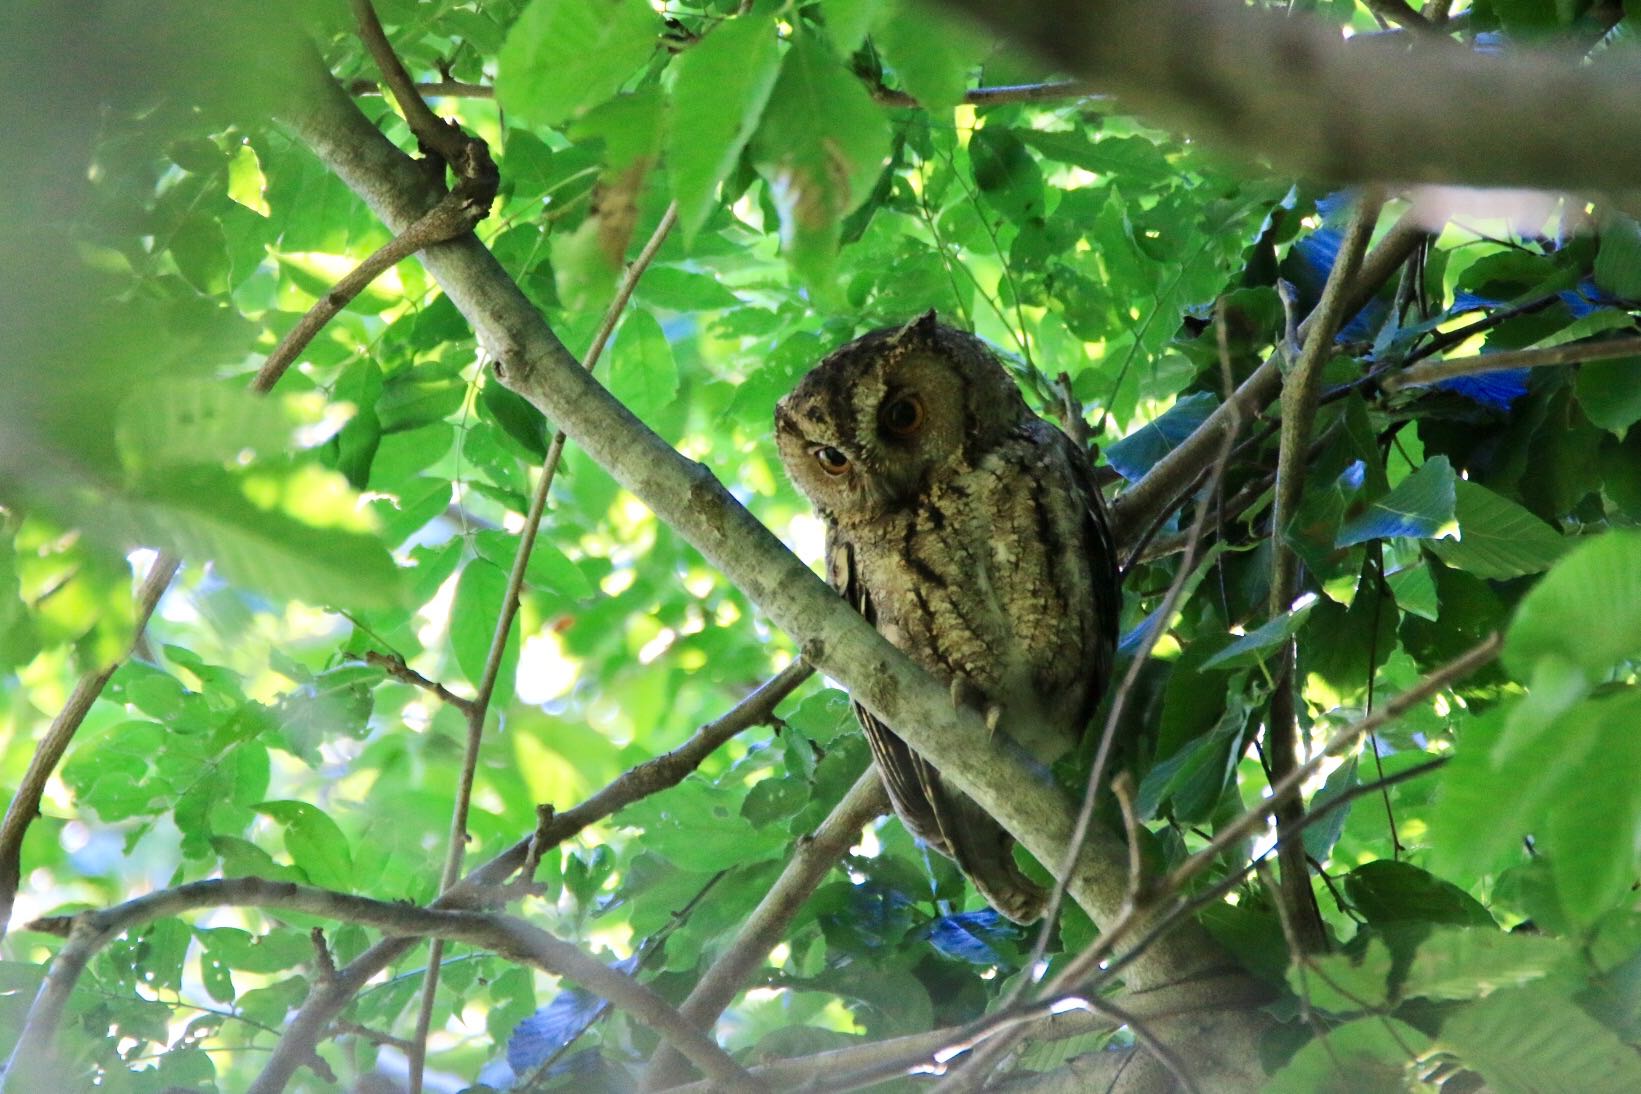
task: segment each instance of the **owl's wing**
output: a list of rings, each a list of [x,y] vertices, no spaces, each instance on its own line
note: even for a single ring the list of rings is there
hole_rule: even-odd
[[[1112,671],[1121,605],[1121,580],[1117,562],[1117,552],[1108,512],[1088,454],[1068,437],[1056,430],[1066,449],[1074,485],[1082,500],[1084,512],[1084,542],[1087,546],[1092,606],[1091,620],[1096,632],[1088,649],[1089,675],[1096,683],[1087,697],[1085,716],[1080,720],[1081,732],[1086,732],[1088,723],[1099,704]]]
[[[938,770],[910,748],[866,708],[856,702],[854,709],[896,813],[910,832],[942,855],[954,860],[992,906],[1011,919],[1025,924],[1040,919],[1045,898],[1043,890],[1023,875],[1013,859],[1013,838],[961,791],[946,788]],[[828,582],[875,627],[877,620],[869,591],[859,579],[852,547],[829,528],[827,542]]]
[[[883,782],[897,813],[914,834],[935,846],[940,853],[954,857],[935,815],[930,798],[929,780],[925,773],[933,771],[898,737],[861,704],[855,702],[854,710],[867,740]],[[826,552],[828,581],[868,622],[876,626],[876,613],[868,591],[859,579],[852,546],[828,527]],[[938,773],[933,773],[933,779],[938,782]]]

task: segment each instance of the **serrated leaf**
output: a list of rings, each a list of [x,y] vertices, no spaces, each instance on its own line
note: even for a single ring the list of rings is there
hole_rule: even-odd
[[[664,28],[659,16],[643,0],[533,0],[514,23],[500,52],[497,67],[497,97],[504,110],[522,120],[555,127],[586,108],[610,98],[649,59]]]
[[[612,352],[609,390],[642,420],[650,421],[657,412],[671,403],[678,393],[678,374],[671,347],[660,325],[648,311],[636,308],[623,322]]]
[[[756,128],[780,72],[780,55],[774,22],[767,15],[756,13],[724,22],[677,60],[667,141],[667,162],[678,206],[679,224],[689,244],[711,213],[718,185],[733,169]]]
[[[1641,1058],[1613,1032],[1549,984],[1536,984],[1494,992],[1484,999],[1459,1009],[1444,1021],[1436,1040],[1439,1046],[1455,1054],[1465,1065],[1482,1074],[1490,1089],[1505,1094],[1528,1094],[1561,1090],[1616,1091],[1641,1089]]]
[[[1594,676],[1606,672],[1619,662],[1641,654],[1641,532],[1618,530],[1593,537],[1575,547],[1522,599],[1507,635],[1503,655],[1506,664],[1521,677],[1529,676],[1535,661],[1547,657],[1558,657]]]
[[[785,61],[752,144],[754,162],[768,184],[780,217],[782,247],[796,271],[817,290],[830,289],[830,273],[840,237],[841,220],[867,199],[890,150],[888,124],[856,77],[843,66],[818,35],[800,32]]]
[[[1567,550],[1568,542],[1559,532],[1520,505],[1476,483],[1458,479],[1455,483],[1455,514],[1459,527],[1458,537],[1433,540],[1428,546],[1445,564],[1487,579],[1506,579],[1546,570]]]
[[[1560,939],[1510,933],[1482,927],[1437,930],[1421,941],[1407,969],[1399,991],[1400,997],[1451,1000],[1479,998],[1498,988],[1517,986],[1543,976],[1573,955],[1568,945]]]
[[[1335,539],[1335,547],[1345,547],[1376,539],[1402,537],[1431,539],[1453,530],[1456,501],[1454,472],[1446,456],[1438,456],[1429,460],[1385,495],[1372,503],[1366,512],[1342,525]]]
[[[1389,982],[1393,961],[1391,952],[1380,938],[1371,938],[1364,954],[1356,958],[1342,953],[1313,957],[1289,970],[1287,979],[1291,990],[1308,998],[1310,1006],[1336,1014],[1347,1014],[1381,1008],[1389,998]]]
[[[1412,1088],[1422,1065],[1418,1058],[1430,1043],[1429,1035],[1396,1019],[1378,1015],[1354,1020],[1325,1031],[1321,1038],[1306,1043],[1262,1088],[1265,1094],[1364,1094]]]
[[[880,6],[873,24],[872,39],[881,57],[899,78],[905,90],[932,116],[946,115],[963,100],[969,81],[969,74],[986,51],[987,43],[969,28],[934,9],[897,2]]]
[[[278,491],[277,501],[319,510],[326,504],[311,477],[293,477],[283,483],[221,472],[213,468],[177,468],[173,473],[147,481],[132,497],[115,500],[104,512],[131,526],[140,542],[174,551],[191,561],[212,561],[228,578],[264,593],[321,604],[372,610],[392,608],[401,594],[398,572],[385,548],[375,537],[343,527],[310,524],[281,508],[263,508],[246,497],[246,488]]]
[[[353,862],[348,843],[339,826],[324,811],[309,803],[293,801],[270,801],[258,804],[257,811],[278,821],[284,827],[284,844],[294,866],[301,870],[315,886],[344,892],[351,891],[353,883]]]
[[[1105,449],[1105,455],[1112,468],[1129,481],[1135,481],[1197,429],[1219,405],[1219,401],[1212,393],[1202,392],[1182,397],[1163,414]]]
[[[291,440],[291,425],[278,401],[254,397],[241,386],[189,377],[185,379],[157,379],[135,388],[120,403],[114,422],[115,442],[125,468],[150,474],[170,467],[231,462],[248,450],[265,454],[288,450]]]

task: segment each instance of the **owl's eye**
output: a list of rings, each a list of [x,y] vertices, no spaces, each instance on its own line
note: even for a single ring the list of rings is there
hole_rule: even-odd
[[[821,446],[813,449],[813,455],[822,468],[830,475],[840,475],[849,469],[850,461],[848,457],[837,448],[830,446]]]
[[[924,421],[924,408],[918,397],[912,394],[904,394],[897,397],[886,405],[881,412],[880,419],[883,425],[892,435],[903,438],[912,436],[920,429]]]

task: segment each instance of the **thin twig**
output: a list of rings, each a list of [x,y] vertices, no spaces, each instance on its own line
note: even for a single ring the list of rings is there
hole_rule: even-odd
[[[1282,419],[1271,533],[1272,563],[1269,609],[1272,618],[1287,613],[1296,594],[1299,558],[1286,538],[1302,498],[1308,452],[1320,393],[1322,367],[1333,354],[1334,335],[1347,319],[1346,298],[1384,202],[1379,191],[1364,192],[1341,243],[1320,300],[1310,318],[1302,355],[1284,380],[1281,399]],[[1279,779],[1298,767],[1303,754],[1297,717],[1294,642],[1283,642],[1267,727],[1267,756],[1273,778]],[[1287,903],[1295,932],[1307,953],[1327,948],[1326,934],[1309,880],[1301,842],[1286,841],[1281,857],[1281,899]],[[1279,830],[1285,835],[1303,813],[1303,802],[1294,798],[1277,811]]]
[[[41,738],[0,823],[0,939],[6,934],[21,876],[21,854],[23,839],[39,812],[46,785],[96,699],[126,657],[122,657],[80,677],[63,706]],[[162,553],[155,558],[136,592],[132,644],[143,633],[159,601],[181,565],[177,556]]]
[[[467,83],[454,80],[417,82],[413,85],[417,96],[425,98],[467,98],[494,99],[495,93],[493,86]],[[383,84],[375,80],[361,78],[351,81],[347,86],[349,93],[356,96],[379,96],[383,94]]]
[[[1086,81],[1058,81],[1034,84],[979,87],[968,90],[962,100],[967,105],[984,107],[1014,103],[1037,103],[1059,101],[1067,99],[1106,99],[1110,97],[1095,90],[1095,85]],[[880,86],[868,88],[874,101],[882,105],[900,108],[914,108],[922,105],[907,92],[890,89]]]
[[[1455,378],[1523,368],[1570,365],[1611,359],[1641,356],[1641,335],[1596,342],[1580,342],[1545,348],[1501,352],[1418,364],[1401,372],[1387,375],[1379,382],[1382,389],[1388,392],[1427,386]]]
[[[860,835],[861,828],[888,809],[888,800],[876,767],[870,765],[816,831],[802,839],[777,880],[743,924],[733,940],[696,983],[679,1009],[686,1019],[702,1028],[707,1028],[730,1003],[751,973],[761,964],[824,877]],[[676,1085],[681,1079],[683,1056],[665,1047],[652,1061],[639,1089],[653,1091]]]
[[[433,903],[438,908],[460,907],[489,900],[501,884],[528,860],[630,804],[675,785],[732,737],[771,718],[772,710],[814,672],[803,661],[794,661],[716,720],[705,725],[680,747],[625,771],[599,791],[571,809],[554,814],[546,824],[472,872]],[[316,983],[286,1029],[248,1094],[279,1094],[297,1068],[306,1062],[330,1022],[371,979],[416,945],[418,938],[391,937],[382,939],[342,969],[330,982]]]
[[[383,653],[376,651],[365,651],[361,658],[368,664],[381,669],[392,678],[429,692],[443,702],[466,714],[472,707],[473,701],[452,692],[444,685],[427,677],[408,666],[403,657],[396,653]]]
[[[649,988],[526,921],[499,913],[424,908],[259,878],[233,878],[194,882],[140,897],[108,909],[37,921],[31,929],[67,934],[68,942],[61,948],[26,1017],[24,1027],[0,1085],[0,1092],[45,1089],[40,1080],[54,1073],[53,1042],[70,994],[89,961],[107,944],[128,931],[153,920],[203,908],[254,907],[300,911],[404,935],[434,936],[466,942],[570,979],[608,999],[675,1044],[710,1076],[736,1090],[755,1091],[763,1089],[727,1054]]]
[[[486,718],[524,586],[526,569],[566,441],[566,434],[560,429],[553,437],[525,519],[475,698],[466,709],[466,745],[454,804],[440,891],[448,890],[459,878],[465,851],[468,818]],[[629,266],[584,359],[583,368],[594,371],[620,317],[646,271],[677,220],[677,205],[669,205],[648,242]],[[409,1064],[410,1094],[419,1094],[443,951],[442,940],[435,940],[430,947],[429,961]],[[368,7],[369,0],[354,0]]]

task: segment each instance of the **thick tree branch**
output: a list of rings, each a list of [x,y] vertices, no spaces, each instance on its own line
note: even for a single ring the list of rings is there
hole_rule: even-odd
[[[500,885],[534,857],[629,804],[677,784],[731,737],[768,719],[776,706],[813,673],[801,660],[786,667],[717,720],[703,727],[677,749],[628,770],[574,808],[552,815],[535,835],[520,841],[474,871],[434,902],[435,908],[455,908],[492,900]],[[315,984],[250,1090],[250,1094],[277,1094],[308,1059],[334,1017],[374,977],[420,942],[416,937],[383,938],[331,977]]]
[[[497,361],[498,376],[560,425],[592,458],[718,567],[783,630],[802,639],[805,658],[847,686],[854,698],[901,732],[908,744],[936,761],[941,769],[1042,861],[1057,862],[1070,842],[1073,811],[1067,799],[1016,751],[997,747],[977,713],[953,709],[947,690],[896,650],[750,515],[706,469],[675,452],[586,374],[487,250],[470,236],[423,251],[424,262]],[[428,203],[426,188],[411,163],[375,129],[327,75],[288,122],[323,161],[393,227],[413,220]],[[1130,981],[1139,984],[1180,980],[1234,969],[1234,964],[1201,928],[1189,924],[1131,965]],[[1126,853],[1119,838],[1097,832],[1080,860],[1069,891],[1097,922],[1112,922],[1123,908]],[[1227,1066],[1246,1075],[1253,1046],[1241,1038],[1219,1047],[1236,1060]],[[1203,1060],[1210,1076],[1220,1061]]]
[[[36,997],[0,1086],[0,1091],[36,1091],[55,1074],[51,1051],[62,1013],[81,973],[97,952],[120,935],[153,920],[208,907],[258,907],[301,911],[404,935],[433,936],[466,942],[567,978],[603,996],[667,1038],[713,1078],[731,1090],[762,1090],[726,1053],[650,989],[524,920],[497,913],[422,908],[260,878],[204,880],[148,895],[105,910],[31,923],[31,929],[68,935]]]
[[[1577,52],[1523,49],[1487,56],[1434,37],[1347,42],[1333,23],[1268,7],[1211,0],[943,0],[1001,35],[1099,87],[1147,118],[1246,156],[1266,158],[1284,172],[1334,181],[1435,182],[1482,186],[1626,190],[1641,176],[1641,102],[1635,97],[1641,66],[1634,58],[1605,55],[1589,66]],[[1578,103],[1580,109],[1546,115],[1547,104]]]
[[[953,708],[946,689],[885,640],[738,503],[706,467],[682,457],[586,374],[487,250],[470,236],[424,251],[429,270],[490,349],[502,380],[541,409],[599,464],[707,557],[783,630],[802,639],[804,658],[848,687],[852,696],[902,732],[909,744],[928,755],[1041,859],[1056,861],[1069,841],[1071,818],[1065,798],[1016,752],[997,748],[977,713]],[[362,115],[328,78],[303,113],[288,120],[312,149],[392,226],[414,218],[427,199],[410,163]],[[1071,888],[1075,898],[1098,920],[1110,918],[1122,905],[1125,852],[1116,837],[1095,838]],[[1196,945],[1174,947],[1145,963],[1146,969],[1169,979],[1225,959],[1203,935]]]

